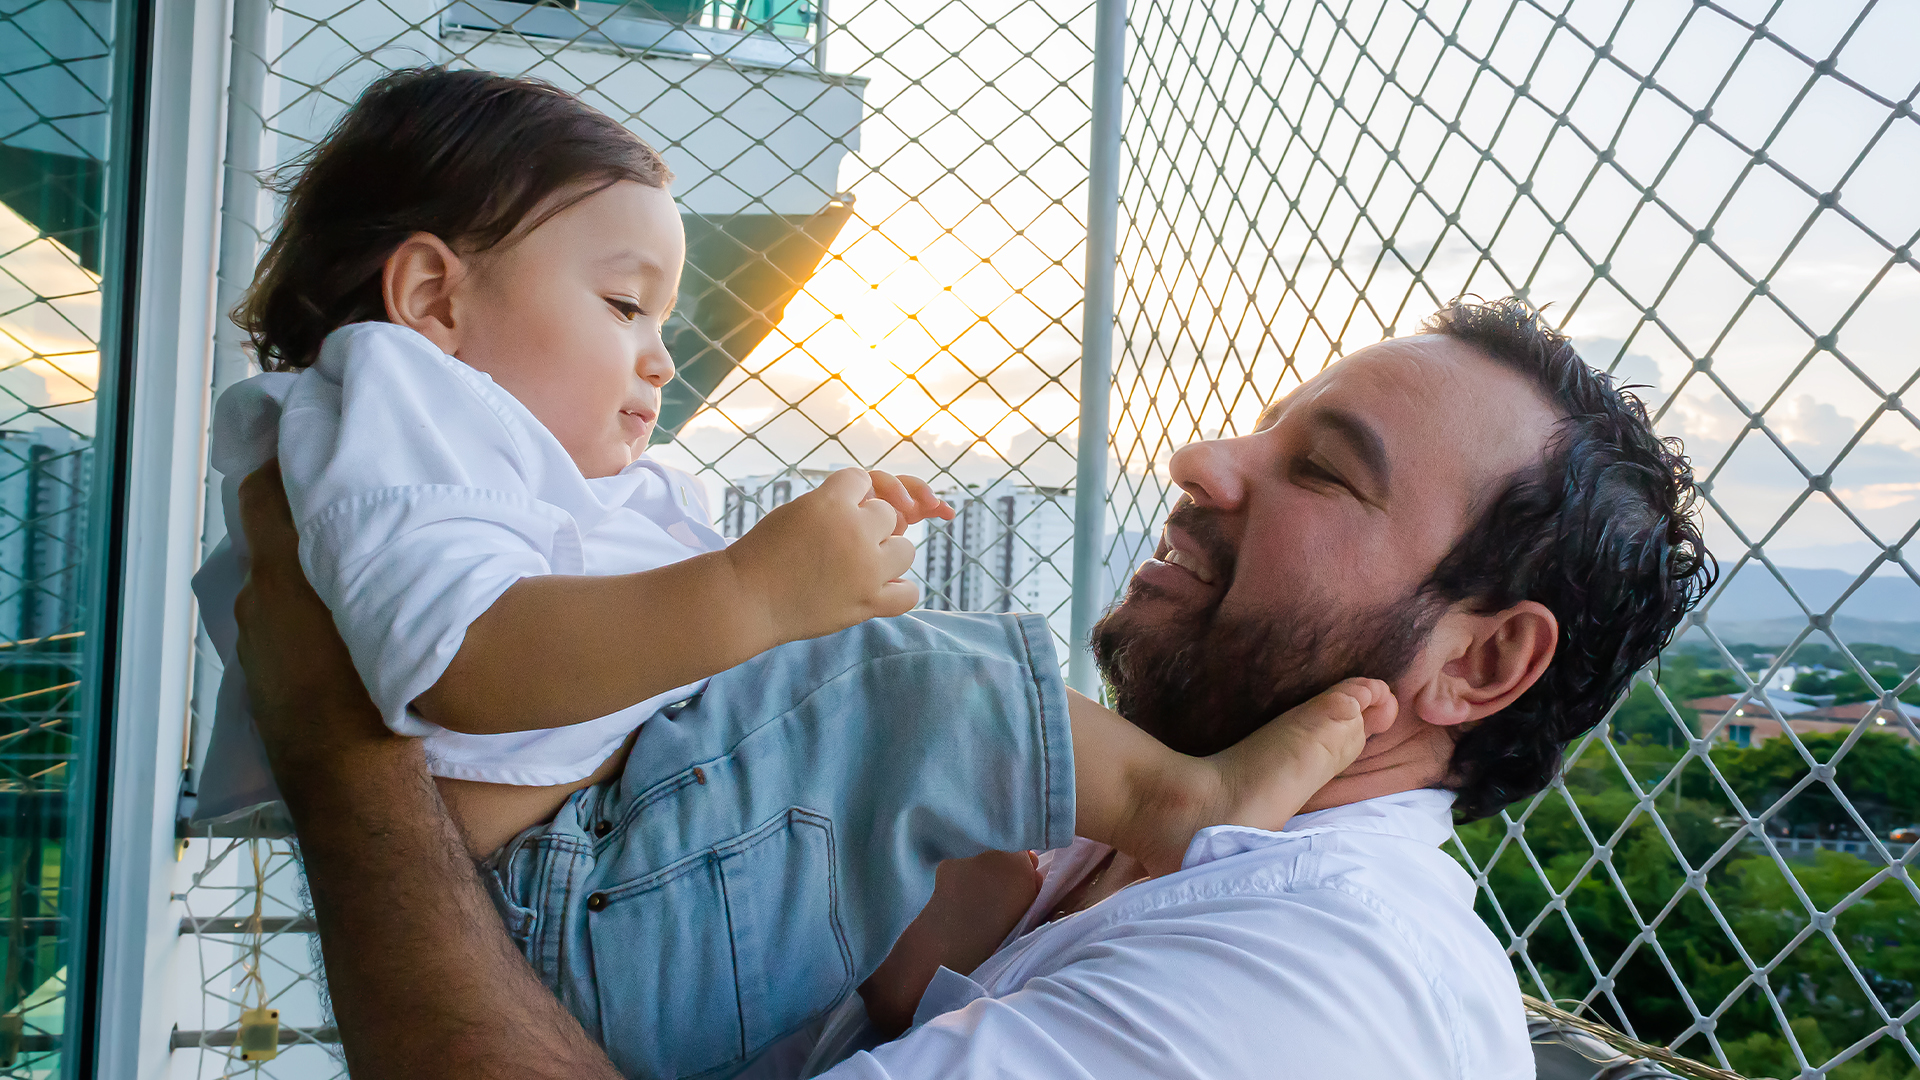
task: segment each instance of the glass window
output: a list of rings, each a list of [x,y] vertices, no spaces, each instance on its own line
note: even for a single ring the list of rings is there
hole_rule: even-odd
[[[107,565],[104,460],[113,432],[102,378],[112,362],[124,203],[123,138],[129,3],[104,0],[10,0],[0,24],[0,356],[0,929],[0,1075],[45,1077],[71,1070],[64,1052],[82,1020],[69,1010],[68,986],[87,982],[78,972],[93,859],[87,845],[97,792],[103,568]]]

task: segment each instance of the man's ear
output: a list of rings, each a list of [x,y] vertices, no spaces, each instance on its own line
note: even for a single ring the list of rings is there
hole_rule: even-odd
[[[416,232],[403,241],[385,261],[382,273],[382,293],[388,320],[419,332],[449,355],[457,354],[460,335],[454,314],[453,293],[469,272],[465,263],[444,241],[428,232]]]
[[[1558,634],[1557,618],[1542,603],[1524,601],[1498,613],[1480,614],[1456,608],[1443,616],[1429,642],[1439,651],[1437,666],[1412,695],[1413,710],[1421,719],[1438,726],[1452,726],[1476,721],[1504,709],[1536,682],[1554,657]]]

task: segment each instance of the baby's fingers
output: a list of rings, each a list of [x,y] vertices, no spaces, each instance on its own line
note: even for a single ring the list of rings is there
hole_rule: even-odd
[[[874,493],[873,482],[869,473],[857,468],[850,467],[835,471],[824,480],[817,489],[824,498],[845,504],[858,504],[872,497]]]
[[[956,515],[955,510],[935,493],[926,482],[916,477],[903,475],[897,478],[912,498],[915,509],[909,516],[913,522],[936,516],[946,520],[953,520]]]
[[[898,537],[903,528],[901,514],[887,499],[875,497],[862,502],[854,509],[862,539],[878,542],[890,537]]]
[[[887,575],[888,580],[903,578],[912,568],[916,553],[914,545],[903,537],[893,536],[882,541],[879,564],[881,571]]]
[[[885,501],[897,511],[897,519],[893,532],[896,536],[903,532],[907,525],[919,520],[915,498],[901,478],[883,471],[871,470],[868,474],[871,480],[874,497]]]
[[[876,617],[890,617],[903,614],[913,609],[919,598],[918,587],[911,581],[895,580],[882,587],[874,602],[874,613]]]

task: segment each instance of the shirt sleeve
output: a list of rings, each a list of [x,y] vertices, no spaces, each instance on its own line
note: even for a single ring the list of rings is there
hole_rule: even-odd
[[[1459,1077],[1458,1058],[1443,1010],[1434,1009],[1429,983],[1388,941],[1371,938],[1380,923],[1342,902],[1327,910],[1294,910],[1283,920],[1252,909],[1202,911],[1130,922],[1075,948],[1004,996],[979,998],[916,1028],[901,1039],[853,1056],[823,1075],[838,1080],[894,1080],[985,1077],[1108,1080],[1272,1076],[1350,1080],[1354,1077]]]
[[[283,472],[300,536],[303,568],[333,614],[358,670],[389,727],[405,735],[436,730],[408,712],[408,705],[436,682],[457,652],[468,626],[521,577],[581,571],[580,530],[571,513],[543,497],[570,462],[551,460],[564,452],[539,441],[537,423],[512,397],[414,332],[391,324],[367,323],[344,328],[328,338],[320,358],[286,396],[277,439]]]

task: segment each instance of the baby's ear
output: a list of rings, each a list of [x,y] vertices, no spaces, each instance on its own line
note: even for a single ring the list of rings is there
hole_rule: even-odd
[[[428,232],[416,232],[403,241],[385,261],[382,276],[383,299],[388,320],[421,333],[449,355],[457,355],[460,334],[454,315],[453,294],[466,277],[467,266],[442,239]]]

